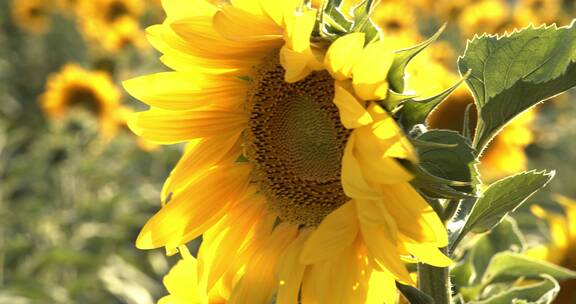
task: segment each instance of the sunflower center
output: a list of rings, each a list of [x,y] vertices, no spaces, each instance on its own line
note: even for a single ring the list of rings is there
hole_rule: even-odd
[[[33,17],[41,17],[45,15],[46,14],[45,10],[41,7],[37,6],[38,7],[34,7],[30,8],[29,13],[30,16]]]
[[[254,181],[260,185],[260,189],[281,219],[298,225],[315,226],[328,214],[346,202],[347,198],[343,192],[340,179],[343,150],[350,132],[341,125],[338,109],[332,102],[334,95],[334,81],[327,72],[316,72],[296,83],[285,83],[284,78],[284,69],[276,62],[272,61],[259,66],[248,99],[251,114],[247,139],[246,151],[247,157],[254,166]]]
[[[112,22],[121,17],[128,14],[130,12],[129,11],[125,4],[119,1],[113,1],[109,6],[106,12],[106,20]]]
[[[85,110],[95,115],[99,115],[102,111],[98,96],[95,93],[95,92],[87,88],[80,87],[72,89],[66,93],[65,101],[67,105],[71,108],[73,108]]]

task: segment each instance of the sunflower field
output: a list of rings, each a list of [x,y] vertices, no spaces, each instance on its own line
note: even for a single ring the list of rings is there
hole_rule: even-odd
[[[0,0],[0,304],[88,303],[169,304],[381,304],[576,304],[576,89],[576,0]]]

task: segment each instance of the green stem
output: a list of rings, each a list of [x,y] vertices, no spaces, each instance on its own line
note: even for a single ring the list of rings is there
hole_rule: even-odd
[[[418,266],[418,281],[419,289],[433,298],[435,304],[452,304],[451,293],[451,287],[448,267],[436,267],[420,263]],[[440,250],[447,255],[448,251],[446,247]]]

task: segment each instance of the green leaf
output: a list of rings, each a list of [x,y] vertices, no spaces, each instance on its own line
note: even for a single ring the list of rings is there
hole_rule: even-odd
[[[571,26],[558,28],[554,25],[546,27],[535,28],[531,26],[518,32],[502,36],[483,35],[470,41],[463,56],[459,58],[458,65],[461,74],[471,70],[472,75],[468,78],[467,83],[474,95],[479,114],[473,146],[482,150],[493,137],[511,120],[525,110],[544,100],[548,99],[575,86],[576,82],[576,29],[573,22]]]
[[[432,297],[416,288],[412,286],[400,284],[401,283],[396,283],[397,288],[398,288],[404,297],[408,300],[410,304],[433,304],[435,303]]]
[[[473,231],[478,233],[487,231],[499,223],[508,213],[513,211],[538,190],[546,185],[553,177],[556,172],[544,172],[528,171],[512,176],[503,179],[493,183],[484,191],[483,196],[479,198],[472,209],[470,214],[461,232],[463,234]]]
[[[469,197],[474,195],[473,185],[475,182],[474,166],[476,161],[474,151],[470,146],[467,140],[456,132],[447,130],[432,130],[418,136],[413,143],[418,153],[419,161],[416,177],[413,183],[425,193],[433,197],[447,198],[446,197],[456,198]]]
[[[366,44],[382,39],[382,34],[381,30],[370,18],[373,11],[376,6],[381,1],[377,0],[364,0],[352,8],[354,19],[351,31],[354,32],[364,32],[366,35]]]
[[[396,51],[394,61],[392,65],[388,74],[388,78],[391,89],[399,93],[403,93],[405,88],[405,84],[404,80],[405,70],[407,66],[413,58],[426,48],[439,37],[446,27],[445,23],[434,35],[427,40],[419,44],[409,48]]]
[[[540,275],[545,274],[555,278],[557,280],[566,280],[576,278],[576,272],[570,270],[545,261],[539,260],[520,254],[508,252],[502,252],[493,257],[482,279],[484,285],[501,282],[511,282],[516,280],[519,278],[534,279],[538,279]]]
[[[324,2],[324,6],[322,9],[322,14],[320,14],[320,33],[322,37],[326,38],[331,41],[335,40],[343,34],[347,33],[352,27],[352,21],[348,20],[341,10],[342,0],[330,0]]]
[[[518,287],[514,287],[485,300],[479,301],[472,301],[467,304],[507,304],[511,303],[516,304],[524,303],[529,304],[549,304],[554,300],[560,289],[559,285],[552,277],[545,275],[541,277],[545,280],[531,285]]]
[[[462,79],[446,90],[434,96],[423,99],[415,99],[409,100],[403,103],[403,106],[399,113],[399,121],[406,129],[410,129],[417,124],[423,124],[428,116],[438,105],[449,97],[452,92],[458,88],[461,84],[469,75],[467,72]]]
[[[473,282],[479,282],[487,268],[493,256],[498,253],[506,251],[516,252],[518,253],[522,251],[524,247],[524,240],[522,235],[517,226],[516,222],[510,217],[506,217],[504,220],[488,233],[479,237],[470,250],[470,259],[475,271],[475,278],[472,278]]]
[[[490,259],[497,253],[506,251],[521,252],[524,247],[524,239],[514,219],[510,217],[506,217],[502,222],[488,233],[477,237],[467,250],[465,258],[460,261],[460,263],[455,266],[451,272],[453,278],[453,282],[460,288],[472,285],[479,284],[490,262]],[[469,288],[467,296],[475,298],[481,290],[481,287]]]

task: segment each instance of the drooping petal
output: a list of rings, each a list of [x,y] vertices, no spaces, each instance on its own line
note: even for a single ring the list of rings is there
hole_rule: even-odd
[[[352,33],[339,38],[331,44],[324,59],[324,63],[327,69],[336,80],[343,80],[352,77],[352,70],[360,56],[361,56],[364,45],[365,35],[364,33]]]
[[[312,230],[307,229],[302,231],[296,240],[287,249],[279,264],[279,286],[276,301],[277,304],[297,304],[299,296],[300,288],[306,267],[307,266],[300,262],[300,256],[304,246]]]
[[[409,242],[403,242],[409,252],[417,258],[420,262],[428,264],[437,267],[447,267],[453,264],[453,261],[445,255],[436,247],[428,244],[421,244]]]
[[[368,45],[364,49],[360,57],[354,66],[353,71],[353,83],[356,94],[361,98],[365,100],[379,100],[387,98],[388,86],[387,75],[393,61],[394,55],[393,50],[387,41],[380,41]]]
[[[354,202],[348,202],[328,215],[311,234],[303,248],[300,260],[303,264],[312,264],[316,262],[328,259],[341,252],[351,244],[356,238],[358,231],[356,208]]]
[[[276,276],[278,268],[278,262],[288,246],[297,238],[298,226],[287,223],[281,223],[275,228],[267,242],[259,249],[246,266],[246,272],[233,291],[230,302],[235,303],[269,303],[278,285],[278,279]]]
[[[423,243],[434,244],[438,247],[445,247],[448,243],[448,239],[445,227],[438,216],[430,206],[412,186],[408,183],[402,183],[393,185],[384,185],[382,188],[383,200],[388,211],[399,225],[399,230],[405,235],[418,243]]]
[[[167,289],[170,295],[166,296],[159,300],[158,304],[178,304],[182,303],[193,304],[207,304],[208,302],[207,294],[200,289],[197,278],[197,262],[195,258],[191,257],[178,261],[164,278],[163,282]]]
[[[311,266],[310,276],[304,284],[313,286],[313,296],[317,301],[317,303],[365,303],[369,278],[371,272],[365,250],[358,238],[354,243],[350,245],[344,250],[331,259]]]
[[[366,302],[366,304],[395,304],[398,297],[398,294],[396,288],[396,283],[394,277],[384,272],[377,271],[373,271],[371,276],[370,276],[368,292]]]
[[[190,183],[203,174],[210,168],[221,163],[232,162],[236,160],[241,153],[241,148],[238,142],[240,136],[240,132],[230,135],[210,137],[197,139],[189,143],[184,153],[172,171],[164,184],[162,191],[162,201],[165,201],[168,196],[177,189]]]
[[[358,199],[376,199],[382,196],[375,188],[367,182],[362,172],[362,168],[355,154],[357,132],[355,129],[351,134],[346,145],[342,162],[342,183],[344,191],[348,197]]]
[[[344,83],[336,82],[335,85],[335,89],[334,104],[338,107],[342,124],[348,129],[352,129],[367,125],[373,122],[371,115],[368,112],[361,101],[360,101],[346,88]]]
[[[148,221],[142,229],[136,242],[136,246],[141,249],[151,249],[164,246],[173,248],[186,243],[197,237],[218,221],[226,212],[231,205],[243,199],[247,192],[250,170],[250,166],[231,166],[233,167],[217,168],[213,169],[197,182],[184,189],[180,193],[176,193],[168,204],[163,207]]]
[[[265,200],[260,195],[256,195],[250,200],[246,200],[244,204],[240,204],[229,211],[224,218],[206,232],[203,236],[203,242],[200,248],[198,256],[199,264],[199,275],[201,279],[206,285],[207,291],[210,291],[227,271],[238,272],[238,269],[233,269],[233,264],[229,261],[234,261],[244,248],[248,244],[252,242],[255,235],[255,229],[265,216],[266,208]]]
[[[360,230],[365,244],[371,256],[381,268],[389,272],[399,281],[411,284],[413,283],[406,268],[400,258],[400,253],[396,246],[398,238],[397,233],[397,226],[391,216],[384,210],[375,205],[373,201],[365,201],[359,200],[357,203],[360,222]],[[365,219],[369,219],[367,222]]]

